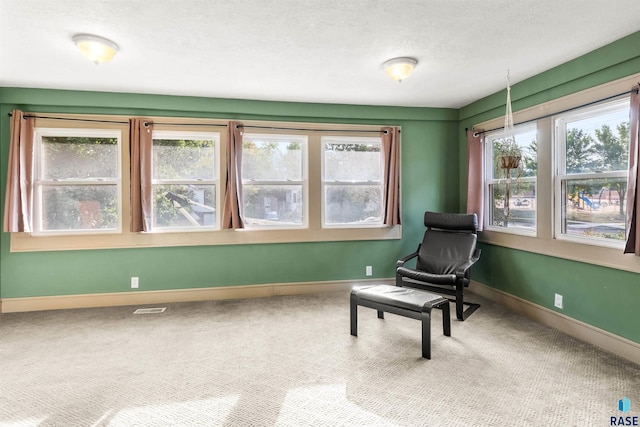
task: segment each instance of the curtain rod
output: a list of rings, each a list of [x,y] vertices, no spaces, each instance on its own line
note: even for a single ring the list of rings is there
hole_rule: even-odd
[[[360,130],[354,129],[319,129],[297,128],[273,127],[267,126],[239,125],[236,127],[241,127],[247,129],[258,129],[281,130],[306,131],[309,132],[351,132],[358,133],[356,132],[367,133],[376,133],[381,132],[388,133],[380,129],[364,129]]]
[[[347,129],[318,129],[296,128],[275,127],[265,126],[240,125],[239,127],[255,129],[284,130],[304,131],[315,132],[353,132],[370,133],[387,132],[380,129],[365,129],[361,130]],[[24,115],[23,118],[35,118],[57,120],[73,121],[118,124],[129,124],[129,121],[115,121],[95,119],[75,118],[69,118],[48,116],[32,115]],[[166,123],[149,121],[145,121],[143,126],[147,126],[150,124],[172,126],[197,126],[220,127],[227,127],[226,124],[189,123]],[[8,117],[12,117],[12,113],[8,113]]]
[[[128,124],[128,122],[104,120],[102,119],[88,119],[74,118],[54,117],[50,116],[28,115],[23,115],[23,118],[36,118],[45,119],[58,120],[73,121],[92,122],[105,123],[124,124]],[[8,117],[12,117],[12,113],[8,113]]]
[[[610,100],[625,95],[633,93],[638,93],[640,89],[633,89],[628,91],[593,101],[580,105],[573,107],[560,111],[545,115],[541,116],[514,124],[516,126],[536,121],[542,119],[547,118],[571,111],[581,108],[589,106],[602,102]],[[479,131],[474,131],[473,136],[484,134],[498,130],[503,129],[502,127]]]
[[[119,121],[99,119],[77,118],[70,118],[49,116],[31,115],[25,114],[22,118],[35,118],[55,120],[71,121],[88,122],[101,123],[124,124],[129,124],[129,121]],[[195,123],[165,123],[149,121],[145,121],[144,124],[146,127],[149,124],[161,125],[190,126],[198,126],[221,127],[226,127],[226,124],[217,124]],[[12,117],[12,113],[8,113],[8,117]]]
[[[166,123],[150,121],[145,121],[144,124],[145,127],[149,125],[150,124],[156,125],[177,126],[197,126],[218,127],[227,127],[227,124],[218,124],[196,123]]]

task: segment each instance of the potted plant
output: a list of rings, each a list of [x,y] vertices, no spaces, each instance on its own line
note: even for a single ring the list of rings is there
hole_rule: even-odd
[[[507,179],[511,177],[510,170],[516,170],[520,171],[521,162],[523,157],[523,152],[521,147],[516,143],[514,138],[506,137],[496,142],[497,152],[497,168],[503,171],[503,173]]]
[[[504,226],[506,227],[508,222],[510,211],[510,181],[512,177],[512,171],[516,171],[516,179],[520,177],[522,170],[521,166],[524,155],[522,148],[518,145],[513,137],[504,137],[496,142],[496,168],[499,176],[504,176],[505,180],[505,193],[503,213],[504,213]]]

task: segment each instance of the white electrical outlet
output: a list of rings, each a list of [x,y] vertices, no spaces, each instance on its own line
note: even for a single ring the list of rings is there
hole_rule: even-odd
[[[137,277],[131,277],[131,288],[133,289],[137,289],[139,286],[139,278]]]
[[[366,266],[366,276],[372,276],[372,266]]]
[[[560,309],[563,309],[563,296],[559,294],[556,293],[555,295],[554,306]]]

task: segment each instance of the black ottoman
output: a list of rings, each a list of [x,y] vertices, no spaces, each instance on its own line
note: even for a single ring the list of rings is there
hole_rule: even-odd
[[[449,304],[449,300],[439,295],[418,289],[388,285],[374,285],[355,288],[351,291],[350,300],[350,317],[351,335],[357,336],[357,306],[362,306],[372,308],[378,311],[378,318],[383,319],[386,312],[420,320],[422,321],[422,358],[431,359],[431,336],[430,328],[431,318],[431,309],[437,308],[442,310],[443,324],[443,332],[445,336],[451,336],[451,328]]]

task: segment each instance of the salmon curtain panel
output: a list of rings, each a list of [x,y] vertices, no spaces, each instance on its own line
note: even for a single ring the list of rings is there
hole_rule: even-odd
[[[241,205],[242,197],[241,167],[242,165],[242,123],[232,121],[228,123],[228,141],[226,161],[226,167],[227,169],[225,187],[226,187],[221,228],[225,229],[240,229],[244,228]]]
[[[152,226],[152,142],[153,123],[141,118],[132,118],[129,120],[130,128],[130,145],[131,201],[131,232],[143,232],[150,231]]]
[[[384,168],[384,181],[383,185],[384,197],[384,216],[383,223],[388,226],[392,226],[401,224],[400,204],[399,198],[400,192],[400,175],[399,171],[400,167],[400,129],[396,127],[384,127],[381,133]]]
[[[32,216],[34,171],[34,117],[25,117],[23,112],[19,110],[13,110],[11,115],[9,156],[4,209],[3,232],[33,232]]]
[[[475,213],[478,218],[478,231],[482,231],[484,222],[483,216],[484,208],[484,135],[482,131],[467,130],[467,214]]]
[[[640,160],[640,85],[639,83],[631,93],[630,100],[629,146],[629,167],[627,193],[627,215],[626,228],[628,232],[624,253],[632,253],[640,257],[640,227],[638,227],[638,216],[640,213],[640,187],[638,177],[638,172]]]

